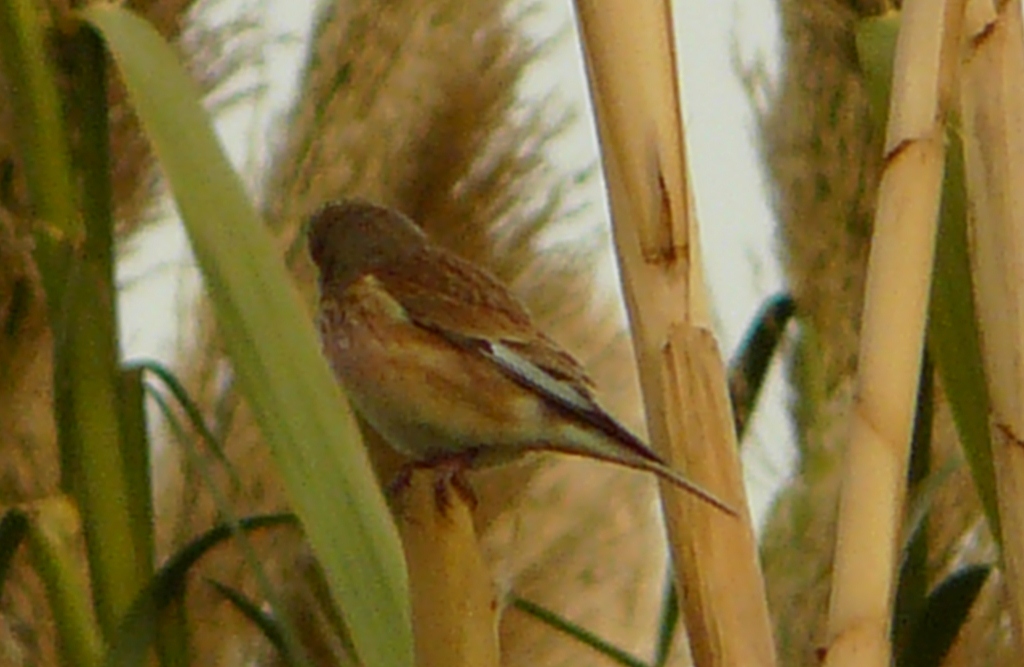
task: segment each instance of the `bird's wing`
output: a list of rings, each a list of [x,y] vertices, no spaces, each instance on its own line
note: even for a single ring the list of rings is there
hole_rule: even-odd
[[[416,323],[439,333],[461,346],[489,343],[501,343],[513,349],[519,355],[555,378],[575,386],[584,395],[590,396],[593,384],[580,364],[553,341],[537,330],[524,306],[495,278],[488,273],[446,251],[430,248],[400,264],[375,269],[373,273]]]
[[[400,266],[389,266],[373,272],[391,296],[399,302],[413,322],[438,333],[457,346],[486,357],[514,380],[543,396],[577,418],[625,444],[645,458],[661,461],[655,453],[603,410],[594,399],[592,392],[593,384],[580,364],[552,340],[537,330],[523,305],[499,282],[489,274],[447,252],[431,249],[422,256],[412,258]],[[421,262],[431,267],[429,271],[418,268]]]

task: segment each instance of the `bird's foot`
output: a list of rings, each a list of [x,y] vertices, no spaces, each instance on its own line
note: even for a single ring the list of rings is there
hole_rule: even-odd
[[[466,472],[472,467],[474,453],[461,453],[459,454],[433,458],[422,461],[414,461],[403,466],[396,475],[387,488],[387,496],[394,500],[398,500],[410,486],[412,474],[417,470],[430,470],[433,474],[433,488],[436,507],[442,514],[446,514],[453,504],[452,492],[457,494],[472,512],[478,506],[478,500],[466,476]]]
[[[471,511],[475,510],[479,502],[466,476],[466,472],[469,468],[468,462],[463,459],[445,460],[433,468],[435,474],[434,481],[434,493],[436,506],[442,513],[446,513],[451,507],[453,502],[452,493],[458,494]]]

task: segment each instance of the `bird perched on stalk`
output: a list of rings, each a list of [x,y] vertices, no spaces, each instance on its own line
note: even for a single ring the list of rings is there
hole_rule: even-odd
[[[598,459],[655,474],[727,513],[735,514],[731,507],[669,467],[661,458],[599,406],[592,395],[592,384],[580,364],[535,326],[524,306],[492,275],[431,242],[415,222],[395,211],[357,199],[327,203],[310,217],[308,229],[309,254],[319,270],[319,323],[324,352],[356,410],[392,447],[412,459],[412,467],[444,469],[455,476],[456,488],[466,489],[461,470],[504,464],[532,451],[552,451]]]

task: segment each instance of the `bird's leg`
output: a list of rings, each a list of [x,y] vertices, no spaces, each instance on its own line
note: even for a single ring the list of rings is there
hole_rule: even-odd
[[[410,484],[412,472],[423,469],[430,470],[434,473],[434,492],[436,507],[445,514],[452,504],[450,493],[452,488],[472,510],[476,508],[478,500],[465,474],[471,468],[477,451],[470,451],[434,457],[420,461],[413,461],[404,465],[388,485],[387,490],[388,497],[397,500]]]
[[[434,474],[434,491],[436,505],[443,514],[452,506],[451,489],[460,495],[471,511],[476,509],[478,500],[465,474],[469,467],[469,462],[463,457],[445,459],[433,466]]]
[[[386,497],[397,505],[400,505],[399,500],[402,494],[407,491],[411,483],[411,475],[415,468],[415,464],[404,464],[387,485],[385,491]]]

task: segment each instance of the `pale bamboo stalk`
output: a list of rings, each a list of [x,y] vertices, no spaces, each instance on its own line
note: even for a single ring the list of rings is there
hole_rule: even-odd
[[[953,103],[952,85],[958,59],[964,0],[909,0],[904,4],[896,50],[890,112],[886,136],[884,164],[878,195],[862,319],[856,391],[851,417],[850,441],[844,454],[825,666],[887,667],[891,662],[890,629],[899,533],[904,510],[907,462],[917,394],[945,154],[945,121]]]
[[[398,522],[408,569],[416,662],[417,667],[498,667],[497,602],[491,575],[483,560],[475,534],[470,508],[454,488],[447,486],[446,501],[439,504],[432,470],[413,474],[409,486],[399,496]]]
[[[576,0],[614,225],[614,234],[652,444],[672,464],[733,506],[740,516],[733,518],[663,485],[662,499],[694,663],[701,666],[774,666],[775,653],[762,576],[742,478],[721,358],[710,329],[708,300],[701,267],[695,212],[686,161],[670,4],[629,0]]]
[[[966,177],[970,202],[971,256],[985,370],[991,401],[991,415],[997,495],[1002,530],[1003,560],[1013,630],[1020,652],[1024,654],[1024,460],[1024,244],[1024,199],[1020,196],[1024,180],[1024,37],[1020,2],[971,1],[968,6],[965,29],[970,48],[963,64],[961,92]]]

